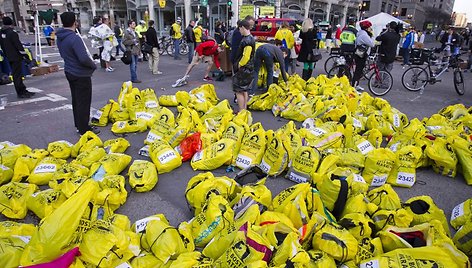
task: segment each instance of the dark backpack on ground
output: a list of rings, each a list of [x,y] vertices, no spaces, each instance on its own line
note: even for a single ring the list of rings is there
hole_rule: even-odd
[[[0,73],[0,85],[5,85],[11,83],[12,81],[8,75],[3,73]]]

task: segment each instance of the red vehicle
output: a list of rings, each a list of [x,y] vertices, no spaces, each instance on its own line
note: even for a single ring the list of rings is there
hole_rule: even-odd
[[[294,19],[286,18],[262,18],[256,20],[254,27],[251,31],[251,33],[256,39],[256,41],[267,41],[274,40],[275,35],[277,31],[280,27],[284,21],[286,21],[291,25],[295,25],[296,21]]]

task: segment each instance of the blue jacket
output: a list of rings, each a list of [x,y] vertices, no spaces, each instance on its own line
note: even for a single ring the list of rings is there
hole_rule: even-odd
[[[413,46],[414,42],[414,32],[409,32],[406,36],[402,46],[404,48],[411,48]]]
[[[88,56],[87,51],[81,37],[71,30],[62,28],[57,31],[57,44],[61,56],[64,60],[65,64],[64,68],[64,72],[65,72],[78,77],[91,77],[96,68],[96,65],[90,57]]]
[[[239,29],[237,28],[235,28],[232,36],[231,45],[231,50],[230,59],[233,64],[235,63],[238,49],[239,49],[240,44],[243,37],[239,31]]]

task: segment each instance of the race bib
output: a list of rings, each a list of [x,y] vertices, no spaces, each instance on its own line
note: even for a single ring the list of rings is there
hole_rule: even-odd
[[[143,119],[147,121],[150,121],[154,116],[154,115],[149,113],[143,112],[136,112],[136,119]]]
[[[299,183],[304,183],[308,182],[308,179],[292,171],[293,172],[290,172],[288,179],[294,182]]]
[[[135,229],[136,233],[138,233],[142,232],[146,229],[147,223],[153,220],[158,220],[158,221],[162,220],[158,217],[154,217],[153,216],[149,217],[139,220],[135,222]]]
[[[33,173],[37,174],[44,173],[52,173],[56,171],[56,164],[40,164],[34,169]]]
[[[411,173],[402,172],[398,172],[396,183],[399,185],[406,185],[412,187],[415,182],[415,174]]]
[[[159,140],[162,138],[158,135],[157,135],[151,131],[150,131],[147,136],[146,139],[147,142],[151,143],[157,140]]]
[[[312,128],[314,129],[310,129],[311,133],[312,133],[316,136],[320,136],[326,133],[327,133],[324,129],[318,128]]]

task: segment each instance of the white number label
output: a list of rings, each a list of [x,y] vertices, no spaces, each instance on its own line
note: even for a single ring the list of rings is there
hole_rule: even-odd
[[[438,130],[442,128],[442,126],[426,126],[427,129],[431,131]]]
[[[147,121],[151,120],[154,117],[153,114],[148,113],[144,112],[136,112],[136,119],[143,119]]]
[[[52,173],[56,171],[56,165],[54,164],[41,164],[37,166],[33,172],[36,174],[45,173]]]
[[[158,106],[157,102],[153,101],[147,101],[146,103],[145,101],[145,106],[148,108],[157,108]]]
[[[193,163],[194,162],[200,161],[203,157],[203,151],[198,151],[200,152],[195,153],[192,159]]]
[[[454,208],[451,215],[451,221],[463,215],[464,215],[464,206],[465,202],[464,202],[460,204],[455,207]]]
[[[380,268],[380,265],[378,260],[373,260],[360,264],[360,266],[358,267],[363,268]]]
[[[366,182],[362,176],[357,174],[353,174],[353,177],[354,181],[362,183],[366,183]]]
[[[360,152],[364,155],[365,155],[371,151],[375,149],[374,148],[373,146],[369,141],[365,140],[357,145],[358,148]]]
[[[151,131],[150,131],[147,136],[146,139],[147,142],[150,143],[151,143],[157,140],[160,140],[161,138],[160,136],[156,134]]]
[[[0,169],[5,171],[9,170],[9,168],[5,166],[0,164]]]
[[[324,129],[318,128],[312,128],[314,129],[310,129],[311,133],[312,133],[316,136],[320,136],[326,133],[327,133]]]
[[[14,237],[18,238],[24,242],[26,244],[28,244],[30,242],[31,238],[31,236],[24,236],[12,235],[12,237]]]
[[[400,143],[398,142],[390,146],[390,149],[394,152],[396,152],[398,149],[398,147]]]
[[[127,122],[125,121],[122,121],[118,122],[117,126],[119,129],[123,129],[126,125]]]
[[[115,267],[116,268],[132,268],[132,266],[127,262],[125,262]]]
[[[248,167],[252,164],[252,162],[251,158],[248,157],[243,155],[239,154],[236,159],[236,166],[240,167],[240,168],[244,169]]]
[[[58,141],[66,144],[71,147],[74,145],[68,141],[64,140],[62,140]]]
[[[103,114],[104,113],[100,110],[96,110],[94,115],[93,118],[100,119]]]
[[[361,121],[355,118],[351,118],[353,119],[353,126],[357,128],[362,128],[362,124]]]
[[[268,174],[270,170],[270,165],[268,164],[263,160],[262,160],[259,166],[264,173]]]
[[[158,159],[162,164],[165,164],[174,159],[178,157],[177,156],[174,151],[169,150],[167,151],[166,151],[159,156]]]
[[[297,183],[304,183],[308,182],[308,179],[295,173],[296,172],[290,172],[289,176],[289,180],[293,181]]]
[[[374,175],[371,185],[372,186],[380,186],[384,185],[387,179],[387,174],[383,174],[385,175],[376,176]]]
[[[158,220],[158,221],[162,220],[158,217],[151,217],[153,216],[149,217],[139,220],[135,222],[135,229],[136,233],[139,233],[145,230],[147,226],[147,223],[153,220]]]
[[[400,185],[404,185],[413,186],[413,185],[415,182],[415,174],[411,173],[402,172],[398,172],[396,183]]]
[[[400,128],[400,118],[398,114],[394,114],[393,117],[393,125],[398,128],[399,126]]]

